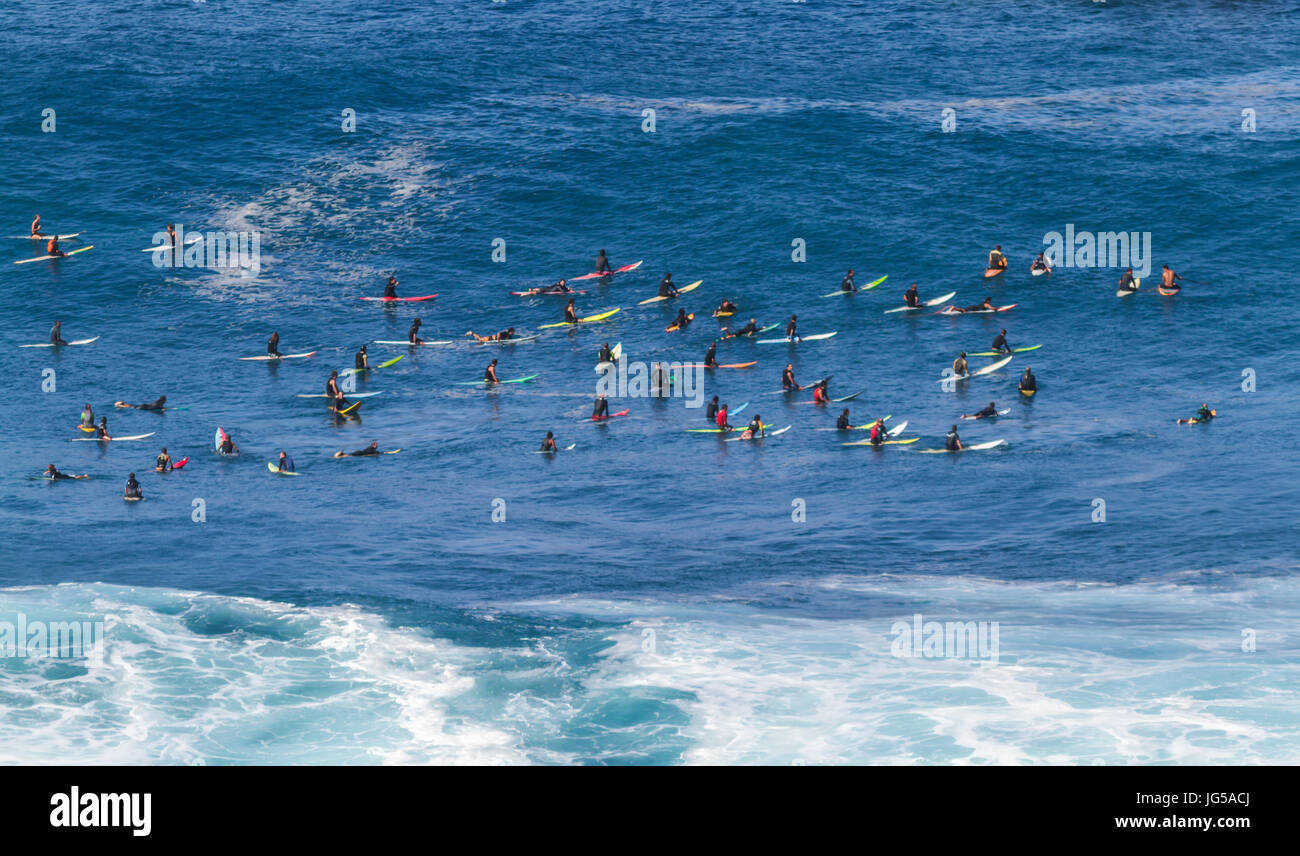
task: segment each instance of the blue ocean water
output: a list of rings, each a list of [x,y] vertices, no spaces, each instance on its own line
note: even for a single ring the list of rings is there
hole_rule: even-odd
[[[1286,277],[1299,244],[1300,4],[1195,2],[839,3],[231,2],[9,7],[0,34],[3,235],[22,235],[37,211],[50,231],[81,232],[96,249],[72,259],[5,267],[0,483],[0,619],[105,620],[108,656],[90,664],[0,657],[3,762],[187,763],[1293,763],[1300,759],[1296,554],[1296,315]],[[628,400],[629,418],[590,424],[598,345],[619,340],[633,360],[698,360],[718,329],[707,313],[725,295],[764,324],[798,313],[802,332],[839,335],[794,347],[728,341],[718,357],[758,366],[708,377],[706,390],[792,431],[758,445],[683,433],[705,420],[678,400]],[[1033,279],[1028,261],[1064,228],[1150,233],[1154,257],[1194,280],[1177,298],[1114,296],[1118,269],[1067,268]],[[560,321],[561,300],[513,298],[508,292],[587,272],[603,246],[615,264],[646,263],[579,297],[583,314],[622,306],[610,322],[501,349],[473,344],[463,334]],[[259,273],[155,268],[141,250],[166,223],[260,234]],[[361,422],[336,427],[311,394],[366,341],[402,338],[414,316],[448,348],[372,350],[404,361],[367,379]],[[867,390],[850,404],[855,422],[890,413],[920,439],[912,448],[843,448],[830,428],[838,411],[771,394],[787,361],[802,380],[833,373],[832,395]],[[999,662],[893,657],[895,621],[998,622]],[[936,382],[958,350],[982,351],[1004,325],[1012,342],[1044,347],[952,393]],[[912,281],[927,295],[1018,306],[993,318],[886,315]],[[1005,448],[962,456],[916,454],[992,397],[1011,415],[959,426],[967,442],[1004,438]],[[67,443],[86,401],[120,434],[157,432],[141,444]],[[541,373],[536,383],[490,393],[464,386],[495,356],[505,377]],[[702,288],[676,302],[639,307],[665,271]],[[404,295],[439,293],[436,301],[390,308],[366,302],[393,272]],[[287,352],[317,349],[317,357],[276,366],[235,359],[262,353],[273,329]],[[68,339],[102,337],[88,348],[34,349],[58,318]],[[374,440],[401,455],[337,462],[330,453]],[[850,265],[879,289],[825,300]],[[999,242],[1012,261],[1004,277],[983,280],[984,255]],[[222,460],[210,451],[216,425],[230,430],[245,454]],[[183,410],[159,415],[111,407],[164,395]],[[52,484],[27,479],[51,463],[94,479]],[[1016,401],[1015,377],[1028,364],[1040,380],[1033,402]],[[577,449],[554,458],[532,454],[547,429]],[[191,464],[163,477],[150,470],[160,445]],[[1221,415],[1209,426],[1176,426],[1204,400]],[[265,471],[281,448],[297,459],[296,480]],[[684,334],[663,333],[679,304],[700,316]],[[147,501],[122,503],[120,482],[134,469]],[[7,261],[34,255],[30,240],[4,239]]]

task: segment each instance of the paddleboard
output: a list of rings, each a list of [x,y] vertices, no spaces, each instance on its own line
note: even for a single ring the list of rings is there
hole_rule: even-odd
[[[1004,356],[1005,352],[995,351],[987,351],[985,352],[976,352],[968,354],[968,356],[989,357],[1000,356]],[[1040,344],[1036,345],[1012,349],[1011,353],[1022,353],[1037,350],[1043,346]]]
[[[56,238],[61,241],[75,238],[84,233],[82,231],[77,233],[54,235],[35,235],[7,236],[14,239],[21,239],[42,240],[47,241],[52,238]]]
[[[964,420],[969,419],[973,420],[987,418],[993,418],[987,416],[965,415],[961,415],[959,418]],[[996,411],[996,416],[1003,416],[1010,413],[1010,408]]]
[[[885,315],[897,312],[912,311],[945,303],[955,296],[955,290],[943,296],[926,301],[921,302],[921,304],[915,307],[909,306],[904,306],[885,311]]]
[[[359,399],[371,397],[379,394],[383,391],[373,391],[369,392],[360,392],[344,393],[344,399]],[[334,397],[323,393],[317,394],[295,394],[299,398],[332,398]]]
[[[544,325],[540,325],[538,329],[545,329],[568,326],[574,326],[578,324],[597,322],[608,318],[620,311],[619,307],[598,314],[581,318],[576,322],[560,322]]]
[[[872,289],[884,282],[888,278],[888,274],[876,280],[853,291],[845,291],[842,289],[821,296],[827,298],[837,296],[849,295]]]
[[[532,450],[537,454],[552,454],[558,451],[566,451],[573,450],[576,446],[576,442],[566,447],[562,447],[552,450]]]
[[[578,281],[608,276],[618,273],[628,272],[639,268],[643,262],[643,260],[616,269],[612,271],[600,272],[595,272],[572,278],[568,281]]]
[[[282,470],[275,462],[268,462],[267,466],[270,471],[279,475],[294,476],[300,475],[295,471]]]
[[[153,436],[157,432],[150,432],[145,434],[121,436],[112,437],[111,441],[115,442],[122,441],[131,441],[144,439]],[[75,442],[107,442],[111,440],[101,438],[89,437],[80,437],[69,440]]]
[[[87,339],[66,342],[67,346],[80,345],[86,345],[96,341],[101,337],[98,336]],[[21,348],[44,348],[63,347],[50,343],[35,344],[20,345]]]
[[[836,335],[838,331],[833,331],[828,333],[805,336],[796,336],[794,340],[787,338],[758,340],[757,343],[761,344],[768,343],[778,343],[795,344],[806,341],[815,341],[828,339]]]
[[[788,431],[793,426],[787,425],[785,427],[771,431],[767,431],[765,435],[757,437],[749,436],[743,436],[743,434],[748,433],[748,429],[740,429],[741,436],[730,438],[724,438],[724,442],[732,442],[744,440],[761,440],[780,435]]]
[[[27,259],[18,260],[13,263],[17,264],[24,264],[44,260],[51,260],[64,258],[72,256],[94,249],[93,245],[71,251],[59,256],[48,255]]]
[[[520,383],[529,381],[539,376],[538,372],[533,374],[517,378],[497,381],[497,384],[491,384],[490,382],[481,380],[472,382],[456,382],[455,385],[476,386],[491,386],[512,383]]]
[[[949,453],[955,451],[974,451],[992,449],[1003,445],[1007,442],[1003,439],[991,441],[972,445],[965,445],[962,450],[935,449],[918,450],[918,453]]]
[[[250,357],[237,358],[242,361],[275,361],[285,359],[307,358],[315,355],[318,351],[314,351],[295,354],[289,354],[278,356],[266,355],[262,355]]]
[[[673,323],[665,328],[665,332],[671,332],[679,330],[679,323]],[[691,313],[686,316],[687,325],[694,319],[695,313]]]
[[[411,297],[382,297],[364,296],[359,299],[366,301],[397,302],[415,302],[424,301],[436,298],[439,295],[435,293],[430,295]]]
[[[677,290],[677,296],[694,290],[702,284],[702,280],[698,280]],[[665,300],[672,299],[673,296],[656,296],[651,298],[639,301],[638,305],[645,305]]]

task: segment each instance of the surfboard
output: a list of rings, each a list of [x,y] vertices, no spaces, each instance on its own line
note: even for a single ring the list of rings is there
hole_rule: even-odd
[[[566,447],[562,447],[552,450],[532,450],[537,454],[552,454],[558,451],[568,451],[573,450],[576,446],[576,442]]]
[[[677,296],[694,290],[702,284],[702,280],[697,280],[677,290]],[[638,305],[644,305],[667,300],[672,299],[673,296],[656,296],[638,302]]]
[[[282,470],[275,462],[268,462],[267,466],[270,472],[281,475],[290,476],[296,476],[300,474],[295,471]]]
[[[359,399],[371,397],[379,394],[383,391],[373,391],[369,392],[345,392],[343,397],[346,399]],[[299,398],[330,398],[334,397],[323,393],[317,394],[295,394]]]
[[[956,307],[946,307],[935,314],[953,315],[976,314],[990,314],[1007,311],[1016,307],[1019,304],[1011,304],[989,309],[965,310],[964,312]]]
[[[221,454],[221,447],[223,443],[228,436],[226,432],[219,426],[217,426],[214,438],[214,450]]]
[[[887,439],[878,444],[873,444],[870,439],[841,443],[842,446],[858,446],[889,445],[908,445],[916,442],[921,438],[915,437],[916,438],[898,439]]]
[[[484,380],[469,382],[456,382],[455,385],[474,386],[492,386],[511,383],[521,383],[529,381],[539,376],[539,372],[530,375],[498,381],[496,385]]]
[[[287,354],[279,356],[265,355],[237,358],[242,361],[276,361],[284,359],[290,359],[307,358],[315,355],[318,351],[314,351],[294,354]]]
[[[885,314],[908,311],[914,311],[920,309],[943,304],[956,295],[954,291],[940,297],[925,301],[914,307],[906,305],[885,311]]]
[[[613,275],[614,274],[632,271],[642,266],[643,260],[636,261],[638,262],[623,266],[612,271],[600,272],[595,272],[571,278],[569,281],[579,281]]]
[[[91,437],[83,437],[71,438],[70,441],[77,442],[114,442],[139,440],[154,436],[157,432],[151,432],[144,434],[112,437],[108,439]]]
[[[672,332],[680,329],[680,322],[675,322],[665,328],[665,332]],[[695,318],[695,313],[690,313],[685,318],[686,323],[689,324]]]
[[[757,360],[749,362],[736,364],[722,364],[711,366],[707,366],[702,363],[686,364],[682,364],[680,368],[708,368],[731,369],[740,369],[752,367],[757,364]]]
[[[918,450],[918,453],[950,453],[956,451],[974,451],[992,449],[1004,445],[1006,441],[1002,439],[971,445],[965,445],[962,450],[934,449]]]
[[[1118,289],[1116,293],[1116,297],[1126,297],[1136,292],[1140,288],[1141,278],[1135,278],[1133,282],[1133,289]]]
[[[86,345],[95,342],[101,337],[97,336],[87,339],[70,341],[66,343],[67,346],[80,345]],[[41,343],[39,344],[34,344],[20,345],[21,348],[45,348],[64,347],[61,345],[56,345],[52,343]]]
[[[989,365],[963,376],[952,376],[940,378],[939,382],[955,380],[963,380],[988,374],[1004,366],[1014,358],[1010,354],[1008,356]]]
[[[1163,296],[1173,296],[1177,294],[1181,291],[1181,288],[1167,289],[1162,285],[1157,287],[1158,293]]]
[[[1031,399],[1036,393],[1036,389],[1020,389],[1019,391],[1021,395]]]
[[[987,416],[966,415],[962,415],[958,418],[965,420],[967,419],[976,420],[986,418],[992,418]],[[1008,408],[996,411],[995,416],[1003,416],[1009,414],[1011,409]]]
[[[354,410],[359,407],[361,401],[354,401],[353,403],[341,409],[336,409],[336,413],[340,415],[345,415],[349,414]]]
[[[498,340],[490,340],[486,342],[481,342],[477,344],[492,345],[507,345],[536,340],[540,337],[540,333],[527,336],[516,336],[513,338]]]
[[[624,410],[608,414],[603,417],[592,416],[590,420],[597,422],[603,422],[613,418],[625,416],[629,415],[630,409],[624,409]]]
[[[581,290],[571,290],[565,291],[535,292],[523,291],[510,291],[511,295],[525,297],[558,296],[585,295],[588,292]]]
[[[1006,266],[995,268],[987,268],[984,272],[984,278],[988,279],[1000,275],[1005,272]]]
[[[545,329],[568,326],[575,326],[579,324],[596,322],[604,320],[619,312],[620,308],[615,308],[598,314],[578,319],[576,322],[560,322],[544,325],[540,325],[538,329]]]
[[[872,289],[884,282],[889,277],[886,275],[853,291],[845,291],[842,289],[821,296],[827,298],[837,296],[849,295]]]
[[[154,252],[174,249],[174,245],[169,243],[162,244],[143,248],[141,252]],[[201,235],[190,235],[182,243],[182,249],[187,246],[202,242],[205,238]]]
[[[995,351],[986,351],[984,352],[977,352],[969,353],[968,356],[991,357],[1000,356],[1004,356],[1005,352]],[[1036,350],[1042,347],[1042,343],[1037,345],[1011,349],[1011,353],[1022,353]]]
[[[420,343],[413,343],[406,340],[375,340],[374,344],[399,346],[403,345],[411,347],[419,347],[441,345],[450,345],[456,343],[452,340],[434,341],[427,341]]]
[[[9,238],[16,239],[42,240],[47,241],[52,238],[56,238],[61,241],[76,238],[84,232],[77,232],[77,233],[54,235],[30,235],[8,236]]]
[[[739,429],[740,436],[729,438],[724,438],[724,442],[734,442],[744,440],[761,440],[780,435],[788,431],[793,426],[787,425],[785,427],[771,431],[767,431],[764,436],[755,437],[753,436],[742,436],[746,433],[748,433],[748,429]]]
[[[1031,267],[1030,271],[1032,276],[1040,276],[1049,273],[1049,271],[1041,269],[1036,269]]]
[[[774,343],[778,343],[795,344],[806,341],[815,341],[828,339],[836,335],[838,331],[833,331],[828,333],[805,336],[796,336],[794,339],[786,338],[757,340],[757,344]]]
[[[430,300],[436,298],[438,293],[428,295],[412,297],[382,297],[366,296],[360,297],[360,300],[367,301],[394,302],[416,302]]]
[[[18,260],[13,263],[17,264],[24,264],[44,260],[51,260],[69,257],[94,249],[93,245],[80,248],[57,256],[53,255],[48,255],[27,259]]]

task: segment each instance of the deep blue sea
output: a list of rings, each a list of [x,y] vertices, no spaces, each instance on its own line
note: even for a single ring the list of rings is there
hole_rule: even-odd
[[[790,2],[157,0],[90,5],[54,0],[0,11],[0,236],[24,236],[33,216],[95,250],[56,262],[9,263],[39,254],[30,239],[0,238],[0,362],[9,395],[0,415],[0,620],[105,621],[103,659],[0,657],[0,763],[251,764],[1236,764],[1300,762],[1297,379],[1300,329],[1293,274],[1300,233],[1300,3],[1120,0]],[[613,401],[629,417],[591,424],[597,347],[620,341],[630,360],[698,361],[720,327],[708,314],[726,296],[764,325],[798,314],[801,332],[838,335],[794,346],[724,341],[718,358],[757,366],[709,373],[703,390],[791,431],[761,442],[723,443],[682,399]],[[1116,266],[1027,270],[1047,233],[1149,232],[1153,269],[1135,296],[1116,298]],[[558,322],[564,301],[509,293],[592,271],[597,249],[639,270],[583,285],[582,314],[622,307],[609,321],[506,347],[475,344],[463,334]],[[191,230],[257,232],[259,271],[156,267],[144,249],[170,221]],[[457,342],[418,351],[371,344],[372,362],[407,355],[365,379],[360,421],[336,425],[314,393],[368,341],[402,338],[417,315],[427,338]],[[839,409],[776,393],[787,361],[802,382],[828,374],[858,423],[889,413],[916,444],[845,448],[832,428]],[[895,656],[896,623],[997,622],[998,658]],[[1003,326],[1012,344],[1044,346],[951,391],[937,381],[958,351],[983,351]],[[996,317],[889,313],[913,281],[925,296],[1018,305]],[[931,456],[950,424],[994,399],[1009,415],[958,426],[966,443],[1005,439],[995,450]],[[140,443],[69,443],[85,402],[118,434],[156,433]],[[496,356],[503,378],[538,373],[536,381],[490,392],[466,386]],[[676,301],[641,306],[667,271],[701,287]],[[367,301],[393,273],[404,296],[438,293],[436,301],[392,306]],[[285,353],[317,350],[313,359],[251,363],[275,329]],[[1173,299],[1154,293],[1162,262],[1192,281]],[[56,318],[85,347],[38,349]],[[826,299],[849,266],[872,292]],[[1010,258],[1008,273],[986,282],[982,268],[994,243]],[[182,410],[160,414],[112,408],[162,396]],[[163,476],[151,470],[161,445],[189,466]],[[1039,377],[1037,397],[1021,401],[1015,380],[1026,365]],[[219,424],[244,453],[221,459],[211,448]],[[1219,413],[1210,425],[1175,425],[1205,401]],[[399,455],[333,460],[374,440]],[[281,448],[297,461],[296,479],[267,472]],[[663,332],[679,306],[698,314],[685,333]],[[49,464],[92,480],[31,481]],[[121,501],[128,471],[141,478],[145,502]],[[533,455],[548,429],[573,452]]]

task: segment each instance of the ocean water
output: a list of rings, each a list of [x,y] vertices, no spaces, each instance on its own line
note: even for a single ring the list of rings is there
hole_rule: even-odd
[[[1290,764],[1300,760],[1295,369],[1300,322],[1287,273],[1300,243],[1300,3],[1181,2],[855,3],[207,2],[8,8],[0,39],[3,235],[24,235],[33,216],[96,247],[65,261],[6,266],[0,360],[10,392],[0,416],[0,620],[104,621],[103,658],[0,658],[1,762],[180,763]],[[681,399],[618,401],[631,415],[602,426],[589,421],[599,343],[621,341],[630,359],[698,361],[719,326],[707,313],[726,295],[764,324],[798,313],[801,332],[839,334],[797,346],[721,343],[719,360],[759,365],[709,374],[703,390],[792,431],[762,443],[722,443]],[[1149,232],[1154,270],[1138,295],[1116,300],[1114,267],[1027,272],[1047,233],[1066,230]],[[498,349],[463,335],[559,321],[563,301],[508,293],[587,272],[603,246],[616,266],[644,259],[640,270],[584,287],[582,314],[622,307],[609,322]],[[156,268],[141,250],[166,223],[259,234],[259,271]],[[919,439],[912,447],[844,448],[830,428],[838,411],[773,393],[787,361],[801,380],[832,374],[857,423],[889,413]],[[311,394],[366,341],[401,338],[416,315],[426,336],[458,343],[419,351],[372,345],[372,361],[407,356],[365,380],[361,420],[337,427]],[[997,657],[896,657],[897,630],[915,617],[997,625]],[[1014,344],[1044,347],[952,392],[936,381],[958,350],[983,351],[1001,326]],[[926,295],[1018,305],[997,317],[887,314],[911,281]],[[916,454],[992,398],[1009,416],[959,426],[966,442],[1006,439],[1004,448],[958,456]],[[120,434],[156,433],[139,444],[68,443],[86,401]],[[504,378],[539,372],[536,382],[490,392],[465,386],[496,356]],[[678,301],[639,307],[665,272],[702,287]],[[439,293],[437,301],[391,307],[366,302],[393,272],[404,295]],[[312,360],[248,363],[275,329],[285,352],[318,350]],[[1152,289],[1164,261],[1195,282],[1169,300]],[[34,349],[58,318],[68,339],[102,337],[88,348]],[[849,266],[879,289],[825,300]],[[155,415],[111,406],[165,395],[182,410]],[[998,242],[1012,261],[1005,276],[983,280],[984,256]],[[332,460],[373,440],[402,453],[371,460]],[[29,479],[50,463],[93,479],[52,484]],[[1018,401],[1014,381],[1026,364],[1039,376],[1038,396]],[[150,470],[161,445],[190,465],[166,476]],[[277,478],[264,466],[285,448],[302,476]],[[244,452],[222,460],[210,448],[219,424]],[[1204,401],[1220,412],[1212,425],[1175,425]],[[121,481],[138,473],[147,501],[122,503]],[[663,333],[679,305],[698,316],[685,333]],[[36,255],[29,240],[4,238],[6,261]],[[574,452],[532,455],[548,429]]]

